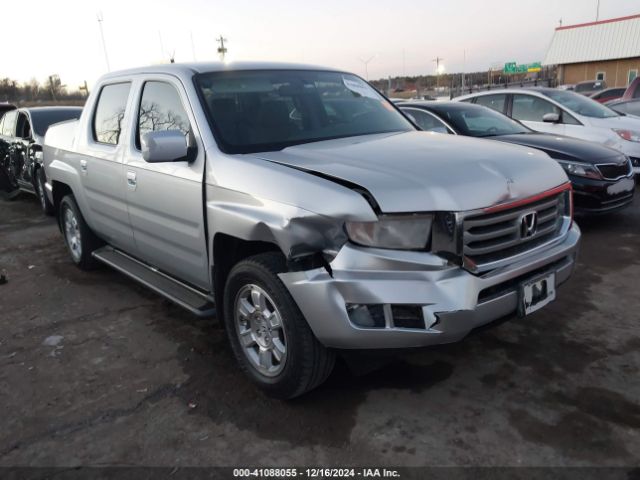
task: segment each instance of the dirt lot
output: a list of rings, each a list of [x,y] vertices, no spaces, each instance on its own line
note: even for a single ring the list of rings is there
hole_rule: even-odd
[[[0,286],[0,407],[3,413],[0,434],[0,466],[31,465],[296,465],[369,464],[410,465],[640,465],[640,198],[626,212],[580,223],[584,234],[580,263],[572,280],[559,290],[559,299],[548,308],[525,319],[517,319],[472,336],[459,344],[414,352],[375,373],[357,377],[341,364],[323,387],[289,404],[264,398],[237,370],[221,329],[212,320],[200,320],[107,268],[90,273],[81,272],[71,264],[54,221],[41,215],[35,198],[25,194],[12,202],[0,202],[0,267],[6,270],[9,282]]]

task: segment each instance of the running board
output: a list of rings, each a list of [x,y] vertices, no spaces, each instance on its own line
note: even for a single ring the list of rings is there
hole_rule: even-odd
[[[107,245],[91,253],[93,257],[120,272],[137,281],[160,295],[190,311],[200,317],[216,315],[215,305],[209,296],[175,279]]]

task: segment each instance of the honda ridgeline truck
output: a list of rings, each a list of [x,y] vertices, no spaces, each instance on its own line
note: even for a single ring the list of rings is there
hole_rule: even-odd
[[[111,73],[101,78],[89,98],[80,119],[50,127],[45,142],[46,193],[54,206],[72,260],[84,270],[102,261],[198,315],[215,315],[223,321],[237,361],[249,377],[271,395],[288,399],[314,388],[329,376],[339,349],[381,349],[419,347],[458,341],[475,328],[511,314],[528,315],[554,300],[557,287],[571,275],[581,234],[572,220],[571,187],[561,167],[544,153],[523,147],[419,131],[409,119],[361,78],[338,70],[295,65],[244,63],[222,64],[165,65]]]

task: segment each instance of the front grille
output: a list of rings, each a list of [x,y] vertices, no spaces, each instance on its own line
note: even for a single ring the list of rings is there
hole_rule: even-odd
[[[552,239],[560,233],[565,206],[564,199],[565,192],[544,199],[499,212],[469,216],[464,219],[464,255],[477,266],[511,257],[523,253]],[[523,232],[523,216],[534,212],[537,217],[537,224],[533,232]]]
[[[619,165],[615,164],[601,164],[595,165],[605,179],[613,180],[629,175],[631,172],[631,167],[628,161],[624,163]]]

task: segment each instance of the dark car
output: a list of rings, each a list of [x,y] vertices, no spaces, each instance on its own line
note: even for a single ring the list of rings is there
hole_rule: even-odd
[[[4,102],[0,102],[0,116],[6,112],[18,108],[14,105],[9,103]]]
[[[478,105],[458,102],[425,102],[399,104],[400,109],[407,114],[424,130],[484,138],[521,145],[543,151],[562,165],[573,185],[576,213],[583,214],[606,213],[626,207],[632,203],[635,187],[632,167],[629,158],[620,152],[602,145],[573,138],[536,132],[516,121],[489,108]]]
[[[620,98],[624,95],[626,88],[624,87],[614,87],[612,88],[608,88],[597,92],[590,95],[590,99],[591,98],[601,103],[612,101]]]
[[[38,195],[43,209],[46,213],[51,213],[52,207],[44,191],[45,173],[42,167],[42,148],[46,131],[50,125],[64,121],[79,118],[82,108],[78,107],[39,107],[37,108],[22,108],[5,112],[0,119],[0,193],[7,198],[14,198],[21,190]]]
[[[635,99],[627,100],[617,100],[607,103],[606,106],[621,114],[627,115],[631,115],[640,116],[640,98]]]
[[[576,84],[574,88],[574,92],[589,96],[596,92],[603,90],[607,88],[606,82],[601,80],[593,80],[589,81],[584,81]]]

